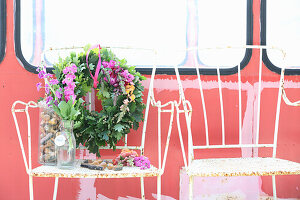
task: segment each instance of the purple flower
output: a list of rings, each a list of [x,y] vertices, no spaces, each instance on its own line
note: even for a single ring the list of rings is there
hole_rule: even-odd
[[[40,90],[42,83],[40,82],[36,84],[37,90],[38,92]]]
[[[68,67],[67,66],[64,70],[63,68],[63,74],[67,74],[69,71]]]
[[[56,99],[54,102],[54,103],[57,107],[58,105],[58,103]]]
[[[76,86],[77,85],[73,82],[70,82],[65,88],[65,89],[74,90]]]
[[[52,96],[48,96],[46,99],[46,103],[49,104],[49,102],[53,100],[53,97]]]
[[[57,90],[56,90],[55,94],[58,99],[61,99],[62,95],[62,93],[61,88]]]
[[[107,67],[109,63],[107,61],[103,61],[102,64],[105,69]]]
[[[70,67],[70,71],[74,74],[77,72],[77,66],[74,64],[73,63]]]
[[[115,78],[111,78],[110,80],[110,84],[113,85],[116,83],[116,79]]]
[[[68,74],[70,72],[73,74],[77,72],[77,66],[74,64],[69,65],[71,66],[67,66],[64,70],[63,68],[63,73],[66,74]]]
[[[45,73],[44,78],[50,77],[51,79],[53,76],[53,75],[49,73]]]
[[[47,84],[45,84],[45,90],[46,94],[49,94],[50,90],[49,89],[49,85]]]
[[[62,82],[63,84],[67,84],[68,85],[73,82],[73,80],[77,77],[73,74],[67,74],[65,78]]]
[[[116,63],[116,61],[112,60],[110,60],[109,65],[110,67],[114,67]]]
[[[139,156],[141,157],[136,157],[134,158],[134,162],[135,166],[140,167],[140,169],[145,169],[150,168],[150,162],[148,158],[144,156]]]
[[[74,94],[70,95],[65,96],[65,97],[67,101],[68,102],[71,98],[72,96],[73,104],[77,96],[73,93]]]
[[[38,75],[39,78],[42,79],[44,78],[46,73],[45,74],[45,70],[44,72],[43,70],[39,72]]]
[[[131,80],[127,82],[132,82],[130,81],[134,80],[134,76],[132,74],[128,74],[128,79]]]
[[[74,94],[74,91],[71,90],[67,88],[66,87],[64,92],[65,96],[69,96]]]
[[[60,82],[56,79],[52,79],[48,82],[50,82],[50,84],[55,85],[59,83]]]
[[[121,70],[122,69],[118,66],[116,66],[115,69],[115,73],[119,73]]]

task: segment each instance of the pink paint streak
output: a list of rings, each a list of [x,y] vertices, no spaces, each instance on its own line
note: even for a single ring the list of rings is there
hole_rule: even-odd
[[[266,194],[262,190],[262,182],[261,177],[255,176],[249,177],[194,177],[194,199],[213,199],[224,198],[251,199],[258,199]],[[242,140],[244,144],[250,144],[255,142],[256,136],[257,117],[258,93],[258,83],[255,83],[253,87],[249,82],[242,84],[242,91],[247,91],[246,110],[243,120],[242,131],[243,135]],[[180,199],[188,199],[188,177],[182,169],[180,172]],[[242,148],[242,157],[258,156],[258,149]],[[217,81],[210,81],[208,82],[202,82],[203,89],[206,90],[219,88]],[[262,81],[261,90],[273,88],[278,88],[280,82],[266,82]],[[222,82],[222,88],[226,88],[232,90],[238,90],[238,84],[230,82]],[[184,88],[194,88],[198,83],[191,83],[198,80],[181,81]],[[290,81],[285,83],[285,88],[300,88],[300,83]]]

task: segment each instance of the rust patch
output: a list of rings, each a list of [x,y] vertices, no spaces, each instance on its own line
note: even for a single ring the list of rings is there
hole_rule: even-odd
[[[120,178],[139,177],[152,177],[157,176],[160,174],[157,172],[151,172],[147,173],[139,173],[135,174],[129,173],[108,174],[79,174],[81,173],[75,174],[56,173],[31,173],[32,176],[39,177],[51,177],[70,178]]]

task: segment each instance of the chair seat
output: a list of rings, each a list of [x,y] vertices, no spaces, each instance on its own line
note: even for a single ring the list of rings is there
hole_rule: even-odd
[[[123,170],[119,171],[115,171],[106,169],[102,171],[98,170],[93,170],[81,167],[80,166],[80,162],[78,161],[75,168],[71,170],[67,170],[59,169],[55,166],[40,166],[36,168],[33,169],[30,173],[30,175],[37,177],[54,177],[75,178],[115,178],[136,177],[150,177],[157,176],[160,174],[158,169],[152,166],[148,169],[142,170],[138,167],[123,167]]]
[[[279,175],[283,175],[300,174],[300,163],[290,161],[276,158],[266,158],[257,157],[253,158],[230,158],[208,159],[204,159],[194,160],[188,168],[187,172],[189,176],[215,177],[218,176],[256,176]]]

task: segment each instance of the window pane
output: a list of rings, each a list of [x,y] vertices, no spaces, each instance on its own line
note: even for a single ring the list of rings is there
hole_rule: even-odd
[[[281,48],[286,52],[285,64],[290,67],[300,66],[299,54],[300,46],[300,0],[273,0],[271,1],[267,1],[266,9],[266,37],[267,45]],[[280,58],[275,51],[268,51],[268,56],[270,60],[273,64],[277,66],[281,66]]]
[[[232,46],[236,46],[241,47],[246,45],[246,35],[247,27],[246,29],[247,17],[247,0],[198,0],[197,12],[198,14],[198,36],[199,40],[198,45],[199,48],[216,47]],[[210,50],[206,51],[199,51],[198,54],[200,60],[203,64],[211,66],[235,66],[241,62],[245,55],[245,49],[227,49],[225,50],[220,50],[214,51]]]
[[[159,55],[158,64],[163,65],[176,65],[182,62],[185,57],[185,52],[181,51],[169,53],[167,49],[186,49],[186,1],[158,0],[144,1],[146,0],[90,0],[86,1],[78,0],[53,0],[49,1],[41,0],[33,0],[31,1],[21,1],[21,41],[22,51],[25,58],[30,64],[39,65],[41,52],[50,48],[57,48],[77,46],[83,46],[87,44],[101,44],[101,46],[147,48],[153,48],[164,51]],[[140,65],[144,66],[153,64],[153,53],[148,51],[136,51],[114,50],[118,56],[126,58],[130,64]],[[44,55],[49,64],[54,63],[62,52],[54,52]]]

